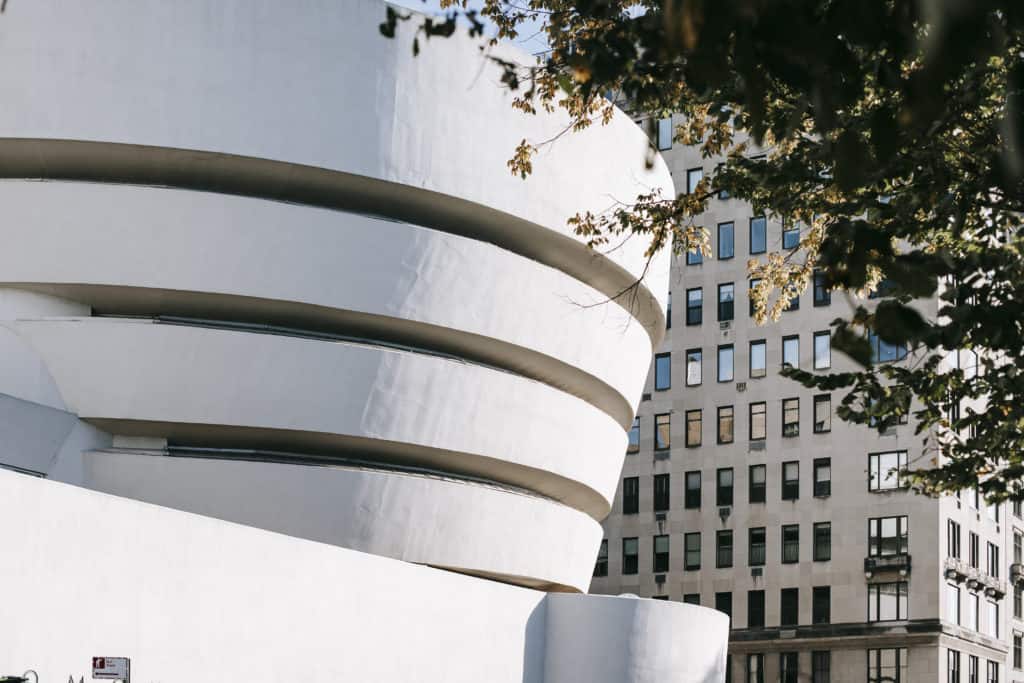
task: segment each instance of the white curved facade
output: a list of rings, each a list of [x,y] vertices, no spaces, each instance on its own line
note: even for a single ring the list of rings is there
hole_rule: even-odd
[[[304,3],[298,9],[267,0],[103,2],[82,6],[42,0],[13,7],[0,24],[0,88],[7,104],[0,112],[0,200],[7,210],[0,231],[0,421],[9,437],[0,447],[0,465],[169,509],[133,534],[185,533],[200,515],[330,546],[381,556],[375,571],[390,576],[402,562],[420,565],[415,582],[447,570],[517,586],[527,604],[536,591],[585,592],[651,354],[663,335],[667,256],[646,259],[641,239],[604,254],[592,252],[565,227],[568,216],[657,188],[672,196],[672,181],[662,162],[644,169],[645,136],[626,116],[554,143],[527,182],[509,174],[504,161],[521,138],[551,139],[568,123],[558,114],[528,117],[516,113],[473,40],[433,40],[413,58],[408,30],[392,41],[378,36],[385,6],[368,0]],[[613,650],[614,636],[587,626],[595,609],[614,621],[645,621],[622,646],[627,661],[657,632],[674,634],[650,663],[629,663],[623,681],[712,680],[720,674],[726,624],[714,614],[700,617],[719,630],[697,668],[684,666],[677,640],[692,609],[619,600],[609,609],[580,597],[576,607],[546,607],[546,620],[565,612],[565,638],[548,629],[541,663],[524,660],[521,681],[566,680],[557,651]],[[105,497],[79,499],[83,525],[104,526]],[[73,490],[57,486],[46,493],[60,507]],[[363,570],[332,554],[350,580]],[[476,680],[460,675],[421,680]]]

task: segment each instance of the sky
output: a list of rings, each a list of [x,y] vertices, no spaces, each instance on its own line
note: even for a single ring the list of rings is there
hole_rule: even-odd
[[[543,35],[539,31],[541,24],[538,20],[532,25],[524,25],[520,31],[521,37],[513,42],[522,50],[532,53],[538,53],[547,49],[547,43]],[[389,0],[393,4],[426,13],[442,13],[439,0]],[[482,4],[478,2],[470,2],[470,8],[479,8]],[[489,22],[485,22],[492,31],[493,27]]]

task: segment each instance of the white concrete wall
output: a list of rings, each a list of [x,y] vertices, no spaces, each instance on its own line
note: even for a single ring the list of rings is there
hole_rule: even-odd
[[[403,681],[544,683],[677,681],[681,683],[721,682],[727,619],[714,611],[685,605],[615,597],[551,595],[293,538],[17,474],[0,472],[0,537],[12,554],[0,566],[0,598],[5,618],[0,621],[0,673],[37,670],[43,682],[88,676],[92,655],[131,657],[134,681]]]

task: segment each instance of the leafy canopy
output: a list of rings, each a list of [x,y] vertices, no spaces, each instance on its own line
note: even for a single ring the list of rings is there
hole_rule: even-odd
[[[575,229],[596,247],[630,232],[650,239],[651,248],[707,249],[707,234],[694,222],[714,194],[724,191],[764,213],[803,225],[799,249],[749,263],[750,276],[763,279],[754,291],[759,321],[777,317],[793,294],[803,290],[817,270],[824,284],[850,297],[853,314],[835,321],[833,345],[861,363],[859,371],[824,375],[789,369],[789,376],[811,388],[847,391],[837,411],[841,419],[885,429],[912,410],[929,457],[916,463],[915,484],[930,493],[978,485],[989,500],[1024,497],[1020,484],[1024,466],[1024,234],[1021,230],[1024,116],[1024,4],[1018,0],[740,0],[717,2],[698,0],[485,0],[479,14],[461,0],[448,0],[446,23],[431,22],[427,36],[450,33],[461,15],[479,36],[483,18],[497,26],[497,39],[514,39],[523,25],[540,21],[551,50],[536,64],[502,63],[505,84],[516,92],[515,106],[526,113],[561,108],[571,116],[571,130],[599,124],[610,117],[614,100],[626,102],[634,115],[652,121],[677,113],[685,121],[674,130],[676,142],[699,145],[705,158],[725,159],[692,193],[676,197],[645,195],[604,215],[584,213],[572,219]],[[907,363],[872,365],[868,333],[890,344],[910,347]],[[540,141],[524,140],[509,161],[511,172],[527,176]],[[959,348],[977,353],[978,369],[949,368],[942,360]],[[402,15],[391,11],[381,31],[392,34]],[[885,286],[875,303],[862,298],[884,279]]]

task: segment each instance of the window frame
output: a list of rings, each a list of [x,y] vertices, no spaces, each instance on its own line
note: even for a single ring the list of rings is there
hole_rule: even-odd
[[[670,473],[653,474],[652,481],[653,488],[652,505],[654,512],[664,512],[670,510],[671,500],[671,477]]]
[[[734,405],[729,405],[725,406],[718,406],[716,410],[717,434],[717,444],[724,445],[734,443],[735,439],[735,410]],[[723,425],[727,425],[727,435],[723,430]]]
[[[640,416],[637,415],[628,433],[627,447],[626,454],[629,455],[634,455],[640,452]]]
[[[716,244],[717,248],[717,260],[721,261],[735,259],[735,225],[733,221],[725,221],[717,224],[716,236],[717,238]],[[731,242],[728,255],[723,255],[723,228],[727,228],[727,232],[731,234],[728,241]]]
[[[716,471],[716,507],[732,507],[734,499],[735,477],[734,470],[731,466],[726,468],[718,468]],[[723,483],[723,475],[728,475],[728,483]]]
[[[782,628],[797,626],[799,625],[799,587],[780,588],[780,602],[779,623]],[[793,604],[787,604],[787,597],[791,600]],[[793,614],[786,614],[790,612]]]
[[[762,567],[766,565],[767,557],[767,527],[748,527],[748,566],[753,567]],[[755,537],[760,537],[760,543],[755,542]]]
[[[831,369],[831,331],[818,331],[813,333],[812,353],[813,352],[812,366],[814,370],[826,370]],[[824,364],[819,364],[819,340],[825,339],[825,352],[826,358]]]
[[[879,517],[872,517],[868,519],[868,557],[874,558],[879,557],[896,557],[909,554],[909,520],[908,515],[890,515]],[[896,519],[896,535],[891,537],[883,534],[885,520]],[[897,552],[885,552],[885,539],[894,538],[897,548]]]
[[[826,562],[831,561],[831,521],[824,522],[814,522],[812,529],[812,560],[815,562]],[[827,539],[823,547],[820,543],[822,538]],[[819,552],[824,547],[825,552]]]
[[[780,526],[781,548],[781,564],[798,564],[800,561],[800,524],[786,524]],[[787,532],[791,533],[792,537],[787,539]]]
[[[749,255],[765,254],[767,250],[767,223],[766,216],[763,215],[759,216],[752,216],[749,220],[748,237]],[[759,250],[755,250],[755,221],[760,221],[761,230],[762,232],[761,236],[762,248]]]
[[[734,563],[734,538],[732,529],[716,530],[716,568],[732,568]]]
[[[812,423],[813,433],[818,434],[831,433],[831,393],[825,394],[818,394],[813,397]],[[819,421],[819,406],[823,404],[827,406],[827,419]]]
[[[652,571],[655,573],[665,573],[669,571],[670,553],[670,535],[666,534],[658,534],[653,537],[652,550]],[[664,541],[664,549],[659,552],[659,541]]]
[[[639,572],[639,541],[638,537],[623,537],[622,542],[622,575],[637,575]],[[631,540],[635,546],[635,552],[631,554],[627,552],[627,547]],[[632,557],[632,563],[628,562]]]
[[[799,397],[782,398],[782,407],[781,416],[782,418],[781,433],[784,438],[791,438],[800,436],[800,401]],[[795,421],[787,422],[787,413],[795,409]]]
[[[718,345],[717,352],[716,374],[718,383],[726,383],[733,382],[735,378],[735,352],[734,345],[730,343]],[[729,370],[728,377],[723,378],[723,365],[722,361],[724,352],[726,352],[729,360]]]
[[[733,321],[735,317],[735,282],[728,282],[717,284],[717,313],[719,322],[724,322]],[[731,291],[731,297],[727,300],[723,300],[723,293]]]
[[[786,335],[782,337],[781,367],[786,367],[787,365],[794,368],[800,368],[800,339],[798,334],[796,335]],[[790,343],[795,344],[795,364],[787,362],[787,348]]]
[[[767,401],[748,402],[748,441],[765,441],[767,437]],[[755,416],[761,414],[761,436],[755,436],[754,428],[755,422]],[[755,413],[755,406],[763,409],[759,413]]]
[[[759,339],[749,341],[748,356],[748,375],[750,379],[757,379],[764,378],[767,374],[767,344],[766,339]],[[755,348],[758,348],[761,362],[761,368],[755,368],[754,362],[755,356]]]
[[[748,504],[765,504],[767,500],[767,464],[754,464],[749,466],[748,473]],[[764,474],[764,481],[760,483],[754,482],[754,472],[756,469]],[[756,497],[755,493],[760,493]]]
[[[655,353],[654,360],[654,391],[660,392],[671,390],[671,352]],[[662,363],[663,360],[667,361],[663,367]],[[666,381],[663,385],[662,380]],[[664,367],[664,376],[662,373]]]
[[[907,450],[893,450],[868,453],[868,491],[873,493],[903,490],[907,488],[906,475],[908,460]],[[897,473],[895,477],[896,486],[882,486],[883,481],[882,464],[881,457],[896,454],[896,467]],[[886,468],[885,478],[889,480],[891,468]]]
[[[703,354],[701,348],[693,348],[686,350],[685,355],[686,368],[685,369],[686,374],[685,383],[686,386],[701,386],[703,371],[702,373]],[[691,382],[691,359],[696,358],[697,382]]]
[[[831,457],[815,458],[812,465],[812,489],[813,497],[818,498],[826,498],[831,496]],[[823,480],[819,479],[819,472],[826,468],[828,469],[828,480]]]
[[[626,515],[639,514],[639,476],[623,477],[622,515]]]
[[[812,616],[811,625],[831,624],[831,593],[830,586],[812,586]],[[825,596],[823,600],[821,596]],[[822,605],[823,601],[824,607]]]
[[[684,444],[686,448],[699,448],[702,444],[702,409],[690,409],[685,412],[685,429]],[[696,424],[697,433],[695,442],[691,440],[692,433],[691,428],[691,424]],[[696,421],[690,418],[695,415]]]
[[[684,509],[700,509],[702,501],[702,473],[699,469],[692,471],[688,471],[684,473]],[[692,475],[696,475],[696,479],[697,485],[695,490],[690,485],[693,477]],[[695,491],[696,501],[695,505],[691,504],[693,501],[694,491]]]
[[[702,325],[703,315],[703,287],[686,288],[686,313],[685,326],[698,326]],[[699,300],[694,306],[694,302],[691,296],[693,292],[699,294]]]
[[[880,623],[898,621],[905,621],[909,619],[909,601],[908,580],[894,581],[876,582],[867,584],[867,615],[866,622],[871,623]],[[882,603],[883,595],[890,595],[883,592],[882,588],[895,586],[896,594],[896,616],[892,618],[883,618],[882,611]]]
[[[684,535],[684,571],[700,571],[702,561],[701,554],[701,532],[686,532]],[[695,549],[690,548],[690,539],[696,539],[697,544]],[[691,563],[691,555],[696,554],[696,563]]]
[[[600,578],[608,576],[608,539],[602,539],[595,562],[595,565],[592,577]]]
[[[800,496],[799,475],[800,463],[797,459],[792,461],[785,461],[781,463],[781,500],[786,501],[792,501],[799,500]],[[796,477],[787,479],[787,466],[795,466],[796,473]]]
[[[671,412],[667,413],[658,413],[654,415],[654,442],[653,451],[662,452],[671,449]],[[663,434],[660,428],[664,426],[666,428],[664,432],[664,439],[662,438]]]

